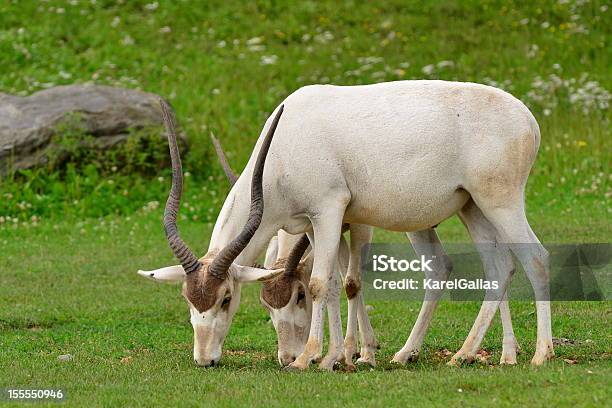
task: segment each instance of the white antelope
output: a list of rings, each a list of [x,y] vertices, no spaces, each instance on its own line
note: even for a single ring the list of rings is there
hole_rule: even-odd
[[[312,253],[299,262],[308,243],[304,236],[291,235],[281,230],[271,241],[266,252],[265,266],[270,269],[285,268],[283,274],[263,282],[259,300],[269,312],[277,333],[279,362],[283,365],[289,364],[302,352],[306,344],[312,308],[312,300],[307,291],[312,269]],[[330,369],[335,361],[345,361],[348,370],[354,369],[352,360],[357,348],[357,328],[350,312],[346,338],[344,342],[344,356],[334,361],[333,356],[338,354],[342,347],[338,339],[342,337],[340,313],[338,273],[334,275],[327,301],[330,332],[330,350],[321,363],[321,368]],[[423,231],[407,234],[415,251],[433,262],[433,270],[425,272],[427,278],[439,281],[447,280],[453,265],[441,245],[434,244],[438,239],[433,228]],[[421,311],[404,349],[397,356],[396,362],[416,361],[426,332],[440,297],[443,291],[428,289]],[[354,274],[359,273],[360,249],[371,242],[372,228],[364,225],[351,225],[351,247],[349,251],[345,239],[341,236],[336,267],[344,281],[348,267],[357,268]],[[365,306],[363,295],[359,294],[357,312],[361,349],[358,363],[366,363],[375,366],[375,351],[378,346]],[[503,298],[499,305],[504,334],[500,364],[515,364],[519,347],[514,335],[507,299]],[[211,138],[220,163],[232,187],[238,178],[231,168],[221,144],[211,132]],[[496,270],[494,262],[498,252],[487,246],[480,246],[488,280],[496,279],[490,273]],[[356,295],[354,285],[346,284],[348,299]],[[502,253],[501,262],[511,262],[511,258],[505,258]],[[474,220],[472,229],[479,226],[478,220]]]
[[[209,366],[219,361],[223,342],[239,302],[241,283],[270,278],[283,272],[249,267],[281,228],[291,234],[311,232],[315,242],[313,271],[308,288],[313,300],[310,330],[305,350],[289,367],[304,370],[322,351],[323,312],[335,262],[343,223],[367,225],[397,231],[419,232],[427,230],[454,214],[459,214],[475,242],[496,243],[499,252],[493,262],[482,254],[489,272],[499,277],[498,289],[490,289],[475,322],[463,346],[453,357],[452,362],[473,359],[502,299],[513,269],[510,250],[516,255],[530,279],[536,298],[537,324],[537,342],[532,364],[540,365],[554,355],[550,315],[548,254],[528,225],[524,207],[524,188],[540,143],[539,127],[533,116],[521,102],[506,92],[479,84],[438,81],[400,81],[364,86],[306,86],[290,95],[267,122],[244,171],[228,195],[215,225],[206,255],[199,260],[179,237],[176,224],[182,177],[172,119],[164,105],[173,165],[173,188],[167,204],[165,221],[167,237],[183,268],[167,268],[151,273],[154,280],[184,280],[183,292],[189,304],[194,332],[194,358],[199,365]],[[394,357],[395,362],[404,362],[410,358],[410,340]],[[350,267],[346,281],[360,290],[360,276]],[[428,245],[440,246],[435,234],[422,234]],[[349,314],[355,311],[356,296],[349,300]]]
[[[280,230],[269,243],[266,253],[264,266],[268,269],[284,269],[283,273],[273,278],[263,281],[260,293],[260,302],[267,309],[277,334],[278,352],[278,361],[283,366],[290,364],[302,353],[306,344],[311,321],[312,299],[307,289],[312,272],[313,260],[313,252],[306,254],[311,241],[306,234],[292,235]],[[354,320],[349,322],[347,329],[347,336],[343,343],[340,310],[340,290],[349,266],[349,249],[346,240],[341,236],[338,252],[338,257],[327,300],[329,327],[329,349],[327,355],[321,360],[320,368],[331,370],[336,362],[345,362],[347,371],[355,370],[353,359],[357,346],[357,330]],[[357,320],[359,328],[360,356],[357,362],[376,366],[375,355],[378,344],[367,313],[362,295],[357,306]],[[218,159],[231,186],[235,183],[238,177],[234,172],[220,143],[211,132],[211,137]],[[363,228],[371,228],[364,226],[352,226],[351,231],[351,240],[357,250],[370,241],[371,233],[363,234]],[[347,294],[349,298],[354,296],[351,286],[347,286]],[[352,267],[358,267],[359,256],[353,259]],[[344,225],[342,229],[349,229],[349,225]]]

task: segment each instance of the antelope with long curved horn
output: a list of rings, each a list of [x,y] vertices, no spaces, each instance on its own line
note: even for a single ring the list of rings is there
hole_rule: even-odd
[[[284,272],[276,277],[263,282],[260,294],[260,302],[268,311],[277,335],[278,361],[283,366],[290,364],[301,354],[307,341],[311,318],[312,300],[307,290],[312,270],[313,259],[311,251],[308,257],[304,256],[310,244],[307,234],[292,235],[280,230],[270,242],[266,251],[265,267],[270,269],[285,268]],[[347,336],[343,343],[338,339],[342,339],[342,324],[340,314],[340,297],[339,289],[346,276],[349,260],[349,247],[343,236],[340,243],[337,267],[333,282],[334,290],[330,291],[327,303],[329,322],[329,349],[327,355],[321,362],[320,367],[327,370],[333,369],[335,363],[344,361],[348,371],[355,368],[352,360],[357,348],[357,333],[361,344],[360,356],[357,362],[376,366],[375,353],[378,345],[362,296],[358,305],[357,315],[358,327],[352,320],[347,328]],[[219,140],[211,133],[211,138],[220,164],[231,186],[235,183],[238,177],[230,165],[225,152]],[[364,226],[353,226],[351,238],[352,245],[359,249],[369,242],[370,233],[366,231],[367,240],[361,241],[364,237],[363,230]],[[347,297],[352,298],[351,286],[347,285]],[[342,230],[350,229],[347,224]]]
[[[215,223],[207,254],[202,260],[197,280],[190,277],[186,283],[194,326],[206,342],[204,356],[196,359],[205,366],[217,360],[239,295],[241,282],[258,279],[245,279],[245,275],[261,278],[273,276],[272,272],[256,269],[247,274],[242,265],[251,265],[280,229],[292,234],[310,233],[314,240],[314,264],[309,289],[313,302],[308,341],[301,355],[289,366],[293,369],[305,369],[322,354],[323,314],[332,280],[343,224],[372,226],[395,231],[418,233],[429,229],[456,214],[466,226],[474,242],[488,244],[494,251],[480,254],[486,266],[485,276],[496,276],[499,285],[486,291],[486,299],[462,347],[452,358],[453,363],[473,360],[496,312],[505,299],[507,286],[514,269],[512,254],[520,261],[534,289],[537,319],[537,342],[532,364],[542,364],[554,355],[550,311],[548,254],[530,227],[525,214],[525,186],[540,145],[540,131],[536,120],[525,105],[505,91],[480,84],[425,80],[421,81],[401,81],[360,86],[313,85],[301,88],[284,99],[283,123],[278,123],[280,108],[268,120],[245,169],[232,188]],[[251,187],[266,200],[266,212],[249,221]],[[404,363],[411,358],[413,342],[411,338],[394,357],[395,362]],[[425,246],[440,246],[435,233],[421,235]],[[258,156],[269,148],[266,171],[262,181],[263,163]],[[356,290],[360,290],[360,276],[349,276]],[[268,136],[277,125],[277,133],[270,148]],[[219,312],[227,304],[229,312]],[[208,270],[214,261],[213,274]]]
[[[252,172],[250,208],[247,219],[240,233],[219,250],[215,248],[209,250],[205,256],[199,260],[180,237],[176,223],[182,191],[182,168],[176,140],[175,119],[171,109],[165,101],[160,100],[161,109],[169,143],[172,166],[172,187],[166,206],[164,216],[164,225],[170,248],[182,265],[151,272],[139,271],[142,276],[162,281],[183,280],[183,295],[189,304],[192,324],[194,329],[194,360],[198,365],[207,366],[216,364],[220,360],[222,344],[239,303],[241,283],[259,281],[273,277],[282,272],[282,269],[270,270],[234,264],[234,261],[252,238],[260,224],[264,209],[264,202],[262,184],[265,160],[277,126],[283,111],[283,106],[279,108],[273,121],[262,143]]]

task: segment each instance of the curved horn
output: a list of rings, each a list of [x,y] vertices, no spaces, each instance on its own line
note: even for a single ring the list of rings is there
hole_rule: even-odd
[[[175,118],[171,108],[161,97],[159,101],[161,108],[163,121],[166,129],[172,165],[172,185],[170,193],[166,203],[163,219],[166,237],[174,254],[184,268],[186,275],[200,269],[202,265],[197,258],[180,237],[177,225],[177,217],[179,209],[183,183],[183,178],[181,161],[176,138],[175,123]]]
[[[294,245],[289,254],[286,261],[284,275],[292,275],[296,273],[299,263],[304,255],[310,244],[307,234],[303,234],[296,244]],[[349,228],[349,224],[345,223],[342,226],[341,231],[342,233],[346,232]]]
[[[210,134],[219,162],[231,186],[235,184],[238,178],[238,175],[234,173],[230,166],[225,153],[220,143],[211,130]]]
[[[219,253],[210,265],[209,270],[210,274],[221,278],[225,276],[231,264],[247,245],[255,233],[261,222],[264,210],[263,191],[263,174],[266,157],[275,131],[285,106],[281,105],[262,143],[253,171],[251,186],[251,206],[248,219],[240,234],[224,248]]]
[[[303,234],[299,241],[294,245],[289,254],[286,261],[284,275],[293,275],[297,272],[297,268],[302,257],[306,251],[310,244],[307,234]]]

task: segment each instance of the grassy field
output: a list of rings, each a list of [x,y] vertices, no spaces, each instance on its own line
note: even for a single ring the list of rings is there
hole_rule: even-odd
[[[168,96],[192,145],[184,165],[189,174],[180,226],[186,239],[199,254],[205,248],[227,187],[212,154],[207,132],[213,129],[222,141],[236,170],[245,164],[265,118],[285,96],[302,85],[314,83],[360,84],[403,79],[430,78],[480,82],[502,87],[524,101],[534,113],[542,129],[542,145],[527,188],[528,216],[542,242],[610,242],[611,183],[610,78],[610,12],[604,1],[478,1],[446,2],[388,1],[378,5],[362,2],[233,2],[51,0],[0,2],[0,92],[27,94],[56,85],[87,82],[125,86]],[[402,404],[446,406],[605,406],[611,398],[611,302],[554,302],[553,334],[576,342],[556,347],[557,358],[542,368],[528,366],[535,344],[535,306],[530,302],[511,303],[516,334],[523,350],[517,367],[479,364],[459,369],[447,367],[442,351],[459,349],[481,305],[470,302],[443,302],[436,313],[419,362],[400,369],[387,363],[405,341],[418,312],[419,303],[372,301],[371,319],[382,346],[375,371],[363,368],[356,373],[327,372],[285,373],[277,367],[274,329],[257,298],[258,286],[248,286],[226,342],[221,367],[200,370],[192,363],[192,331],[178,287],[143,281],[134,271],[175,263],[162,233],[160,208],[169,187],[168,170],[154,167],[143,174],[133,174],[119,162],[101,169],[90,163],[73,163],[66,169],[41,169],[0,178],[0,387],[28,388],[65,387],[70,406],[211,405],[227,406],[350,405],[383,406]],[[456,218],[440,225],[439,233],[444,242],[466,242],[467,236]],[[497,318],[483,345],[495,364],[501,352],[501,327]],[[402,235],[376,231],[376,242],[403,242]],[[62,353],[74,356],[73,361],[57,361]]]
[[[70,405],[96,405],[145,406],[166,404],[198,406],[206,400],[222,406],[263,405],[287,406],[300,401],[304,404],[387,406],[396,403],[483,406],[551,405],[602,406],[611,398],[609,384],[612,367],[610,356],[610,302],[557,302],[553,304],[553,335],[576,340],[575,344],[556,347],[556,359],[542,368],[533,368],[528,364],[535,346],[535,316],[532,302],[512,302],[514,328],[523,350],[517,367],[501,367],[496,364],[501,352],[501,326],[497,318],[482,347],[492,353],[491,365],[477,364],[459,369],[445,366],[448,357],[440,356],[440,350],[458,350],[478,311],[479,304],[471,302],[444,302],[436,313],[419,362],[399,369],[387,362],[403,344],[418,312],[419,303],[374,301],[371,319],[382,347],[378,355],[379,367],[373,371],[365,367],[355,374],[319,372],[315,369],[299,374],[282,372],[276,362],[275,334],[267,314],[258,302],[258,286],[248,286],[227,340],[221,368],[197,369],[192,360],[192,333],[187,308],[178,287],[145,281],[135,274],[136,269],[174,263],[163,236],[158,232],[160,212],[135,214],[130,218],[109,218],[103,223],[92,219],[81,224],[65,223],[4,232],[0,248],[4,255],[0,271],[0,343],[2,350],[0,357],[0,387],[65,387]],[[210,224],[185,223],[184,234],[193,243],[207,236]],[[439,227],[442,238],[464,235],[457,222],[450,222]],[[538,225],[549,226],[540,231],[543,236],[555,235],[555,220],[543,219]],[[58,355],[73,354],[74,361],[58,362]],[[377,236],[377,241],[402,239],[399,235]],[[562,359],[577,360],[577,364],[568,364]],[[603,240],[605,236],[596,232],[594,237]]]

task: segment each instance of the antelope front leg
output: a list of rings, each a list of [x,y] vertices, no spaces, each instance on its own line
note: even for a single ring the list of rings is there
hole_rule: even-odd
[[[309,284],[309,291],[313,301],[311,325],[308,339],[304,351],[287,368],[291,370],[304,370],[309,366],[310,362],[319,358],[322,353],[323,323],[323,313],[327,300],[331,281],[333,277],[338,251],[338,247],[341,234],[342,218],[344,214],[344,208],[341,212],[329,213],[322,213],[317,218],[311,219],[314,235],[314,261],[313,270]]]
[[[347,274],[345,282],[345,289],[348,300],[348,311],[347,332],[344,344],[345,352],[345,362],[349,368],[353,367],[353,358],[357,350],[357,333],[359,332],[361,347],[361,354],[357,362],[376,366],[375,353],[378,346],[365,306],[364,301],[363,294],[361,290],[361,270],[360,266],[361,252],[363,245],[367,244],[371,241],[372,233],[372,228],[364,225],[352,224],[350,227],[350,251],[348,255],[348,263]]]
[[[336,362],[344,362],[344,349],[341,318],[340,311],[340,292],[341,282],[340,275],[337,270],[333,275],[330,286],[327,302],[329,329],[329,349],[327,354],[320,363],[319,367],[324,370],[332,371]]]
[[[357,361],[358,364],[368,364],[374,367],[376,366],[375,353],[379,348],[379,344],[375,336],[375,334],[370,322],[368,313],[366,307],[363,292],[358,295],[359,298],[358,303],[358,313],[357,317],[358,319],[360,343],[361,345],[360,356]]]

